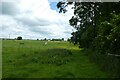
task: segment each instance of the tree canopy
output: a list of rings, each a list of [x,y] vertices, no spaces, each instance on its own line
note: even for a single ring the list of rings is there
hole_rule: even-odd
[[[22,40],[22,38],[23,37],[19,36],[18,35],[17,40]]]
[[[102,54],[106,54],[110,53],[115,54],[120,54],[120,49],[119,51],[120,45],[120,12],[120,2],[87,2],[89,3],[83,2],[60,2],[57,4],[57,8],[58,8],[60,13],[64,13],[67,12],[66,7],[72,4],[75,6],[71,9],[74,9],[74,14],[69,21],[70,25],[74,27],[76,30],[76,31],[71,33],[72,36],[70,41],[71,41],[75,44],[79,45],[79,47],[86,48],[91,48],[95,50],[96,49]]]

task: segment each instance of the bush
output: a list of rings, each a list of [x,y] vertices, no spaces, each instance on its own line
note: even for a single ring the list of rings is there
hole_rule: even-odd
[[[17,40],[22,40],[22,38],[23,37],[19,36],[18,35]]]
[[[96,49],[97,47],[98,51],[102,53],[103,54],[109,54],[107,53],[116,54],[120,54],[120,48],[119,50],[120,44],[119,40],[120,42],[120,15],[111,14],[113,15],[113,16],[110,21],[111,22],[104,21],[106,22],[101,22],[101,26],[100,24],[98,32],[96,39],[95,40]]]

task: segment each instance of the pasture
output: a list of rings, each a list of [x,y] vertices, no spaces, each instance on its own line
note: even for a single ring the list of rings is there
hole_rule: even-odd
[[[99,66],[95,65],[95,64],[90,62],[87,56],[86,56],[82,53],[82,49],[80,49],[76,46],[73,45],[68,42],[63,41],[59,42],[55,41],[54,42],[50,41],[47,42],[47,45],[45,45],[45,41],[26,40],[3,40],[2,43],[2,77],[5,78],[107,78],[107,73],[100,70]]]

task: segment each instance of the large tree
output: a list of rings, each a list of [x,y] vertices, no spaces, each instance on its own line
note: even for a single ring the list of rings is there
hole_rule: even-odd
[[[98,44],[96,44],[97,42],[99,43],[101,42],[98,42],[98,39],[102,39],[98,37],[103,31],[104,29],[104,31],[108,31],[108,33],[110,33],[109,31],[112,30],[104,24],[105,25],[100,25],[103,23],[111,23],[111,20],[116,18],[114,17],[113,19],[112,14],[118,15],[119,13],[120,15],[120,2],[87,2],[89,3],[83,2],[59,2],[57,5],[58,8],[61,14],[61,12],[65,13],[67,10],[66,11],[66,6],[73,4],[74,5],[73,10],[74,8],[74,16],[72,16],[72,17],[69,21],[70,25],[74,27],[76,30],[77,31],[70,34],[72,34],[71,41],[75,44],[79,44],[79,46],[84,48],[88,48],[92,47],[94,50],[97,46],[98,48]],[[103,46],[100,47],[104,47],[102,48],[109,46],[109,44],[107,44]],[[104,36],[103,34],[102,36]]]

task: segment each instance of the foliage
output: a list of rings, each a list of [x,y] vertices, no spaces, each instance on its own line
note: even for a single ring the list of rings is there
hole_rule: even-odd
[[[120,77],[120,71],[118,67],[120,63],[119,64],[119,59],[115,58],[109,58],[105,56],[110,54],[115,55],[120,55],[120,9],[120,2],[91,2],[87,3],[83,2],[73,2],[74,6],[73,8],[74,10],[74,15],[69,21],[70,25],[74,27],[76,30],[76,32],[71,32],[72,36],[70,41],[74,44],[80,45],[79,46],[80,48],[89,49],[90,49],[97,52],[94,55],[97,55],[96,58],[93,56],[91,56],[92,57],[94,61],[98,61],[102,66],[110,66],[110,68],[110,69],[104,68],[107,70],[109,70],[113,68],[115,68],[113,72],[111,71],[113,74],[119,77]],[[57,7],[61,10],[59,11],[65,13],[64,11],[66,10],[65,7],[68,6],[68,2],[64,3],[66,2],[62,3],[62,8],[61,6]],[[111,66],[111,60],[113,60],[113,64]],[[89,56],[92,55],[88,51],[89,55]],[[111,67],[114,65],[115,63],[115,67]],[[96,59],[97,58],[98,58],[100,59]],[[103,61],[106,60],[105,62]],[[100,60],[100,63],[99,61]],[[102,65],[103,64],[105,65]]]
[[[19,36],[18,35],[17,40],[22,40],[22,38],[23,37]]]
[[[53,39],[50,41],[64,41],[64,38],[60,39]]]
[[[99,28],[98,32],[97,36],[98,35],[96,38],[96,48],[99,49],[100,52],[106,54],[110,53],[115,54],[120,54],[120,48],[119,50],[120,44],[120,13],[119,15],[111,14],[112,16],[110,20],[110,22],[104,21],[106,22],[101,22],[101,24]]]
[[[74,11],[74,15],[69,21],[70,25],[74,27],[76,30],[76,32],[72,32],[71,42],[73,42],[75,44],[79,44],[80,47],[85,48],[91,48],[100,50],[100,53],[105,54],[107,53],[118,54],[120,53],[119,51],[119,26],[120,26],[119,22],[120,6],[120,2],[105,2],[101,3],[95,2],[91,2],[87,3],[83,2],[71,2],[70,4],[74,4],[74,8],[73,6]],[[66,6],[70,5],[68,4],[70,2],[59,2],[57,6],[60,11],[61,12],[65,13],[66,9]],[[116,44],[117,42],[118,44]]]

